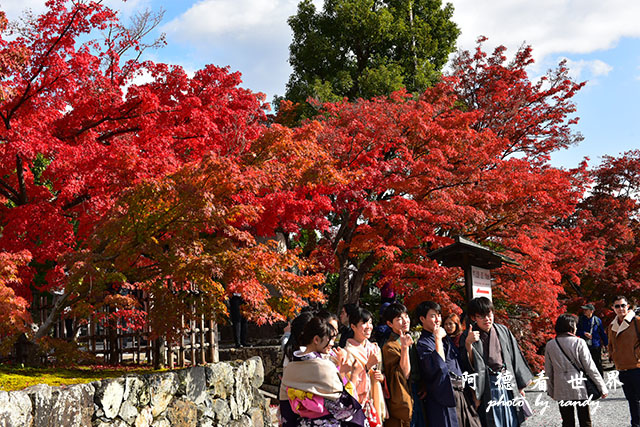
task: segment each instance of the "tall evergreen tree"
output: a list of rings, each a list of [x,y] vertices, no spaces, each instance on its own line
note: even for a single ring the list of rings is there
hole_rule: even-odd
[[[450,53],[454,50],[459,29],[451,19],[453,8],[448,2],[443,8],[442,0],[325,0],[323,10],[318,12],[311,0],[302,0],[299,5],[297,14],[288,19],[294,35],[290,50],[290,63],[294,69],[287,86],[286,99],[296,102],[304,102],[310,97],[322,102],[339,100],[345,97],[352,99],[387,95],[403,86],[410,92],[422,92],[437,81]]]

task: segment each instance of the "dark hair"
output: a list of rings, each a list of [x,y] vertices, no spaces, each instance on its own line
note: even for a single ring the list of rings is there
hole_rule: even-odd
[[[347,315],[348,316],[350,316],[352,312],[359,308],[357,304],[353,303],[346,303],[342,307]]]
[[[569,313],[565,313],[560,315],[556,321],[555,330],[556,334],[560,334],[570,332],[568,333],[572,333],[576,330],[578,318],[573,314]]]
[[[385,302],[381,304],[379,311],[380,320],[383,322],[384,322],[384,313],[387,307],[393,303],[390,302]]]
[[[626,304],[629,304],[629,302],[626,297],[622,295],[618,295],[613,299],[613,303],[614,302],[618,300],[624,300]]]
[[[367,310],[360,307],[356,307],[349,315],[349,321],[350,325],[356,325],[361,322],[367,322],[372,319],[372,314]]]
[[[285,345],[284,350],[284,356],[290,360],[294,359],[293,358],[293,353],[299,349],[300,345],[300,337],[306,325],[314,316],[312,312],[308,311],[302,311],[291,323],[291,333],[289,339]]]
[[[429,310],[433,310],[440,314],[441,309],[439,304],[435,302],[431,301],[424,301],[418,305],[415,310],[415,317],[419,324],[421,323],[420,318],[422,317],[426,317]]]
[[[390,322],[392,323],[394,319],[404,313],[407,313],[407,309],[402,303],[395,302],[388,305],[382,314],[382,317],[385,322]]]
[[[478,297],[471,300],[468,305],[468,314],[470,318],[471,318],[477,315],[484,316],[489,315],[493,311],[494,307],[492,302],[489,298],[485,297]]]
[[[316,317],[318,317],[324,320],[328,323],[333,327],[334,326],[329,323],[333,320],[337,322],[335,323],[339,323],[339,320],[337,315],[333,313],[323,309],[324,310],[321,310],[316,313]]]
[[[326,337],[331,338],[335,337],[337,333],[331,324],[326,320],[320,317],[316,316],[307,322],[301,335],[300,336],[300,345],[306,346],[310,344],[315,336],[322,338]]]
[[[462,333],[462,327],[461,323],[460,318],[456,313],[450,313],[445,319],[442,323],[446,323],[446,321],[450,319],[455,323],[456,327],[455,331],[453,332],[453,336],[457,336]]]

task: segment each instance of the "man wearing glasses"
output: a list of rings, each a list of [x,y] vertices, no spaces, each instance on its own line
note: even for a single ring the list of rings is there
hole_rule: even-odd
[[[619,372],[619,378],[623,385],[623,390],[629,405],[632,427],[640,427],[640,318],[636,317],[634,311],[630,309],[627,299],[623,296],[616,296],[613,307],[616,316],[607,329],[607,333],[609,341],[608,347],[610,356]]]

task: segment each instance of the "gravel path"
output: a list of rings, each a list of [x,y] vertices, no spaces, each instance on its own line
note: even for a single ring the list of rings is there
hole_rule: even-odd
[[[611,391],[607,398],[599,400],[591,404],[591,411],[592,423],[594,427],[624,427],[630,425],[630,418],[627,400],[624,397],[623,390],[619,386],[616,390]],[[561,419],[557,403],[548,397],[547,393],[533,390],[526,392],[527,399],[534,410],[534,414],[524,423],[523,427],[561,427]]]

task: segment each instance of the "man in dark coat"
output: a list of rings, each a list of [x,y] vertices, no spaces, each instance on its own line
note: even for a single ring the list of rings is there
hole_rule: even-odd
[[[474,322],[461,338],[465,351],[461,352],[461,359],[465,368],[472,374],[477,374],[475,388],[475,394],[476,404],[479,404],[478,412],[485,427],[517,427],[523,422],[525,417],[521,405],[513,405],[518,397],[518,391],[524,397],[524,389],[533,377],[531,372],[522,354],[515,338],[505,325],[494,324],[493,304],[487,297],[479,297],[472,300],[469,305],[468,310],[469,318]]]
[[[348,339],[354,337],[354,333],[350,326],[349,322],[349,318],[351,314],[358,306],[352,303],[346,303],[342,308],[339,315],[340,326],[339,327],[339,333],[340,337],[338,341],[338,345],[340,348],[344,348]]]
[[[425,413],[428,426],[449,427],[479,427],[479,420],[475,411],[465,398],[461,371],[458,360],[458,354],[457,350],[448,337],[441,325],[442,321],[439,305],[434,302],[426,301],[419,304],[415,311],[416,316],[423,327],[422,333],[416,344],[422,380],[426,389],[426,398],[424,399]]]
[[[603,376],[602,355],[602,349],[608,345],[608,338],[600,318],[594,315],[595,308],[593,304],[587,304],[581,307],[584,313],[579,318],[576,335],[586,340],[591,355],[601,376]]]

